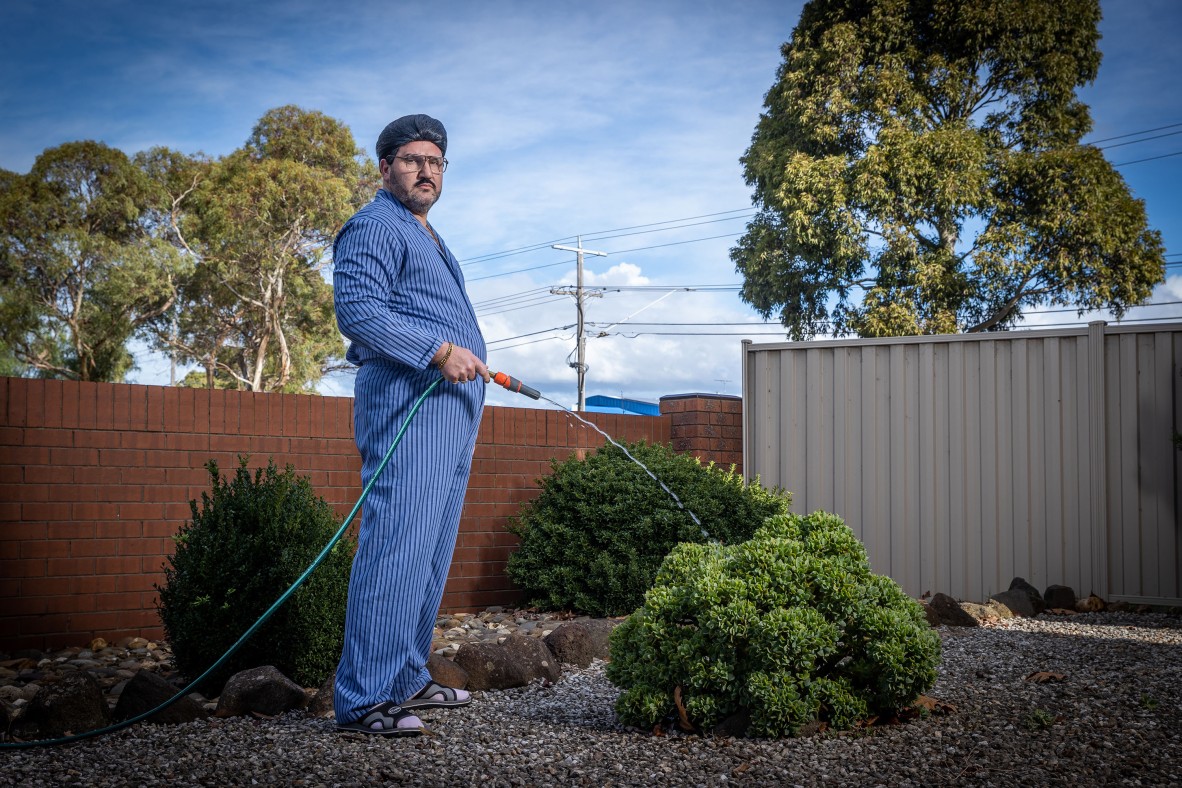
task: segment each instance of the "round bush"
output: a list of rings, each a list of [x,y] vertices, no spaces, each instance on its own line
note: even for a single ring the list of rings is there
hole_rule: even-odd
[[[192,520],[179,528],[171,564],[164,567],[165,584],[157,587],[159,612],[179,670],[192,680],[214,664],[312,563],[338,529],[340,523],[330,506],[314,493],[306,476],[297,478],[291,465],[281,474],[272,461],[252,474],[243,457],[233,479],[219,477],[216,462],[206,464],[212,480],[212,494],[203,493],[201,509],[191,500]],[[348,583],[355,543],[346,535],[304,583],[202,687],[216,693],[234,672],[270,664],[303,686],[319,686],[336,666],[342,647]]]
[[[552,463],[553,473],[540,481],[541,493],[512,520],[509,529],[521,539],[520,548],[509,557],[507,571],[511,580],[525,591],[530,604],[549,610],[569,610],[593,616],[625,615],[640,605],[666,555],[677,543],[716,540],[729,543],[746,540],[766,517],[787,511],[790,499],[779,491],[763,489],[757,481],[745,486],[741,476],[662,446],[642,442],[622,445],[657,476],[701,521],[700,527],[661,486],[619,448],[608,444],[587,459]]]
[[[679,720],[679,699],[691,724],[705,731],[724,721],[754,737],[792,736],[804,725],[814,720],[842,730],[873,715],[885,715],[906,707],[935,682],[941,642],[916,601],[906,596],[892,579],[871,573],[864,549],[850,529],[835,515],[817,512],[807,516],[781,515],[769,519],[748,542],[731,546],[679,544],[662,565],[643,606],[613,631],[607,677],[623,691],[615,707],[623,723],[648,728],[669,719]]]

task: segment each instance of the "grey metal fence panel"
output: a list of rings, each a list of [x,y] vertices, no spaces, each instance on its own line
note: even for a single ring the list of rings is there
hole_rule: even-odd
[[[1182,600],[1182,540],[1179,503],[1182,486],[1182,454],[1174,442],[1182,424],[1182,324],[1114,328],[1101,323],[1072,330],[866,340],[744,344],[744,472],[794,493],[793,511],[828,510],[840,514],[864,543],[875,571],[891,575],[911,594],[941,591],[966,599],[986,599],[1020,575],[1039,587],[1062,582],[1079,592],[1146,601]]]

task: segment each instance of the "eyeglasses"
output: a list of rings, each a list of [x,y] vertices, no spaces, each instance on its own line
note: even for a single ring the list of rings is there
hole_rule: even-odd
[[[387,162],[392,165],[397,161],[404,172],[418,172],[425,164],[433,174],[439,174],[446,170],[448,163],[446,158],[422,155],[412,155],[396,156],[392,155],[387,157]]]

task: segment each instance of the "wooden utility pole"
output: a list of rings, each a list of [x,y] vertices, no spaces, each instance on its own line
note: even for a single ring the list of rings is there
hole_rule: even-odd
[[[560,245],[551,245],[555,249],[575,252],[577,256],[577,285],[573,292],[568,288],[552,288],[550,293],[572,295],[576,298],[577,312],[577,361],[568,365],[576,369],[578,390],[576,411],[581,412],[585,411],[585,378],[587,367],[585,362],[584,299],[589,296],[584,291],[583,281],[584,265],[584,255],[607,256],[607,252],[588,250],[581,246],[581,236],[576,236],[576,247]],[[601,297],[602,293],[594,293],[590,296]]]

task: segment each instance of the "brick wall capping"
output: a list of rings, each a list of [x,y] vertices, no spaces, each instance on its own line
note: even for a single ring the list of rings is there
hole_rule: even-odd
[[[732,395],[705,393],[686,393],[684,394],[667,395],[660,397],[660,402],[684,400],[689,399],[708,399],[742,401],[741,395]]]

